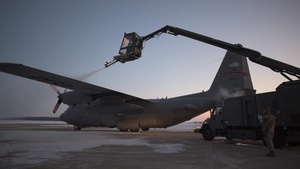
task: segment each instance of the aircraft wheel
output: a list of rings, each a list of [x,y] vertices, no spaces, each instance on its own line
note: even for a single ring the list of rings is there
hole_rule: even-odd
[[[139,131],[139,127],[138,129],[130,129],[131,132],[138,132]]]
[[[141,128],[143,132],[144,131],[149,131],[149,128]]]
[[[128,132],[128,129],[119,129],[120,132]]]
[[[208,141],[212,141],[214,138],[214,136],[212,130],[210,126],[207,125],[203,127],[202,132],[203,138]]]
[[[77,126],[74,126],[74,130],[81,130],[81,127]]]

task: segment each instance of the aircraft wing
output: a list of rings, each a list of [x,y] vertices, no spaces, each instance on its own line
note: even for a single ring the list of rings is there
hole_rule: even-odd
[[[0,71],[18,76],[45,83],[69,89],[80,93],[87,94],[97,98],[102,98],[109,97],[110,99],[115,98],[115,100],[121,100],[124,102],[130,102],[130,103],[139,105],[143,106],[146,104],[153,103],[153,102],[133,96],[129,95],[123,93],[108,89],[98,86],[73,79],[59,75],[51,73],[41,70],[26,66],[21,64],[9,63],[0,63]]]

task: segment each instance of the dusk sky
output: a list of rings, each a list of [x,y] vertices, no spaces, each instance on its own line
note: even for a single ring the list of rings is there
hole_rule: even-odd
[[[69,77],[74,78],[86,73],[103,68],[106,61],[110,61],[118,52],[124,32],[136,32],[142,36],[146,35],[166,25],[170,25],[185,29],[231,43],[239,43],[246,47],[260,51],[263,55],[295,66],[300,68],[300,0],[242,0],[229,0],[225,1],[217,0],[210,1],[198,0],[155,0],[151,1],[131,0],[124,1],[116,0],[0,0],[0,62],[6,62],[21,63],[28,66]],[[146,42],[142,57],[135,61],[124,63],[118,63],[101,71],[85,80],[86,82],[146,99],[178,96],[208,90],[221,63],[226,51],[185,37],[163,34],[158,38],[154,38]],[[52,111],[57,99],[57,94],[46,84],[26,79],[0,72],[0,117],[31,116],[59,116],[67,107],[62,105],[58,110],[57,114],[53,115]],[[258,93],[272,91],[287,79],[267,68],[248,61],[254,87]],[[207,114],[200,117],[205,118]]]

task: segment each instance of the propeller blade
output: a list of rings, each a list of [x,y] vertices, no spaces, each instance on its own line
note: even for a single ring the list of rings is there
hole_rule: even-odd
[[[58,94],[58,98],[59,98],[53,110],[54,115],[55,114],[59,107],[62,102],[61,94],[62,96],[62,94],[55,85],[50,85],[51,88]],[[67,90],[65,87],[64,93],[68,92],[67,91]]]
[[[57,87],[53,85],[50,85],[50,86],[59,96],[61,94]]]
[[[59,107],[62,102],[62,100],[63,99],[59,98],[53,110],[54,115],[55,114]]]

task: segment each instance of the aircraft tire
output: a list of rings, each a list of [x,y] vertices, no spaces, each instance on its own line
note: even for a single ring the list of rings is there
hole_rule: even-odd
[[[214,137],[212,130],[210,126],[207,125],[203,127],[202,132],[203,138],[207,141],[211,141],[215,138]]]
[[[74,126],[74,130],[77,130],[75,131],[80,130],[81,130],[81,127],[77,126]]]
[[[128,129],[119,129],[120,132],[128,132]]]
[[[139,127],[138,129],[130,129],[131,132],[138,132],[139,131]]]
[[[140,128],[143,130],[141,131],[149,131],[149,128],[143,128],[144,127]]]

